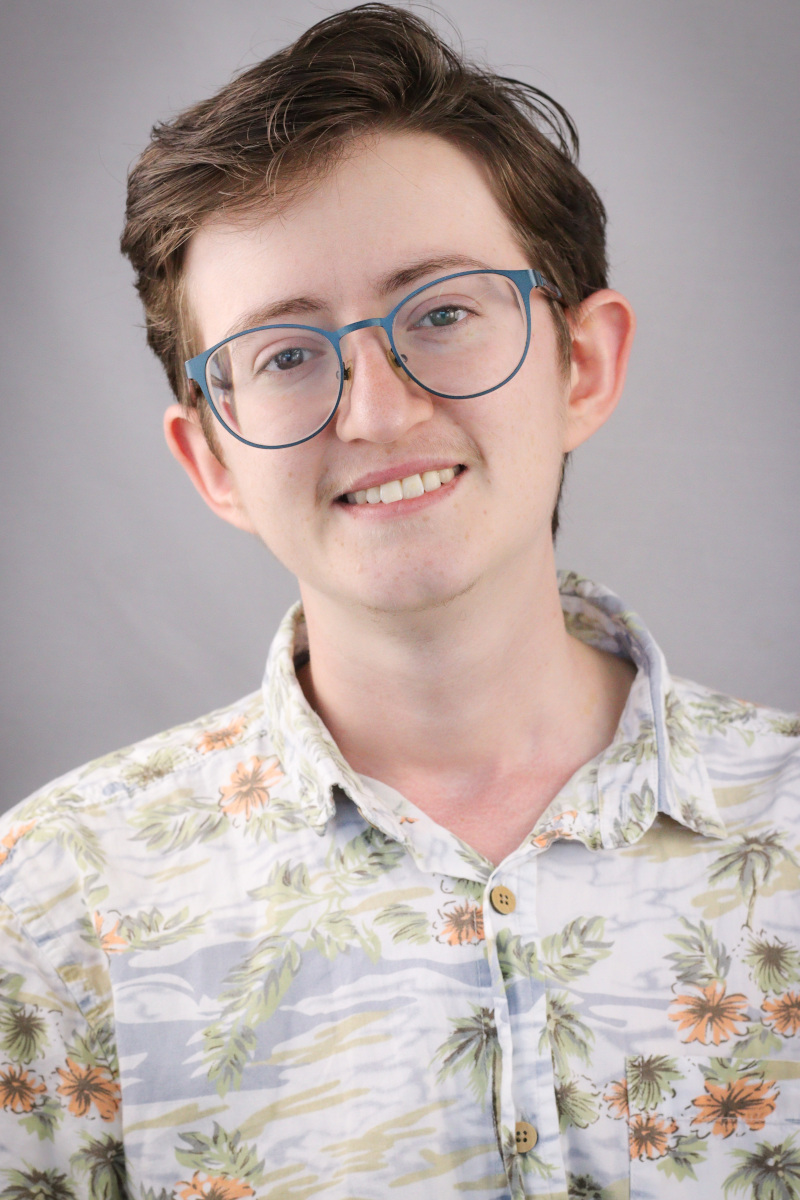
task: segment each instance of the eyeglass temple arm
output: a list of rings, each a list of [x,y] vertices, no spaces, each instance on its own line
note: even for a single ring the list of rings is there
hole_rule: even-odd
[[[533,287],[538,288],[549,294],[553,298],[563,302],[563,297],[561,292],[555,285],[551,283],[538,271],[532,268],[527,271]]]

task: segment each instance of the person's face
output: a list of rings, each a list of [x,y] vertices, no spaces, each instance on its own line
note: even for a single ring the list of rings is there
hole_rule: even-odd
[[[384,332],[371,327],[350,333],[342,343],[343,358],[352,370],[335,417],[321,433],[306,443],[276,451],[246,447],[217,426],[225,467],[215,462],[195,426],[175,406],[167,416],[167,438],[211,506],[226,519],[257,534],[298,580],[305,600],[315,591],[343,602],[379,610],[417,610],[445,602],[526,557],[544,560],[551,547],[550,523],[564,454],[605,417],[587,418],[588,405],[574,402],[580,367],[566,377],[560,364],[554,324],[544,297],[535,290],[531,297],[531,340],[527,357],[518,374],[501,388],[470,401],[434,398],[390,364]],[[434,136],[393,133],[363,142],[308,194],[279,211],[265,205],[262,216],[211,220],[193,236],[186,258],[187,299],[204,347],[219,341],[245,315],[287,298],[283,319],[330,328],[388,312],[406,293],[430,279],[474,265],[508,270],[529,265],[480,168],[463,152]],[[454,479],[416,498],[361,506],[346,502],[347,493],[440,469],[455,469]],[[403,270],[404,283],[387,291],[381,281]]]

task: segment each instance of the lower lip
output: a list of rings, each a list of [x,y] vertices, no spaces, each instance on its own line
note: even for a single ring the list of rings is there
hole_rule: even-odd
[[[443,484],[438,488],[417,497],[404,499],[388,504],[382,502],[375,504],[366,503],[359,505],[346,502],[336,501],[335,506],[343,511],[349,517],[360,520],[388,520],[416,514],[442,501],[453,492],[467,473],[467,469],[463,468],[449,483]]]

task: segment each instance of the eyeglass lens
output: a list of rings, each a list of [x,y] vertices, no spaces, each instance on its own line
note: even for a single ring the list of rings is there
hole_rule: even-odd
[[[504,277],[487,271],[437,282],[407,300],[396,313],[392,329],[396,349],[404,366],[422,387],[454,399],[498,388],[515,370],[524,354],[527,335],[526,309],[515,285]],[[304,328],[275,326],[237,336],[224,344],[208,359],[206,380],[218,414],[231,430],[251,442],[267,446],[287,445],[314,435],[330,417],[339,395],[339,359],[331,342],[320,334]]]

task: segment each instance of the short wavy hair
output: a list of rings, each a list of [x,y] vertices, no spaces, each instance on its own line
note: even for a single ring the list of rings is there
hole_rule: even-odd
[[[148,343],[161,361],[174,394],[186,407],[197,408],[209,444],[219,454],[212,417],[199,390],[188,384],[182,363],[200,350],[185,300],[183,262],[188,241],[207,218],[220,212],[241,213],[272,200],[285,202],[312,185],[338,162],[353,139],[381,131],[416,132],[440,136],[483,164],[499,205],[509,221],[529,262],[560,288],[564,306],[549,300],[565,369],[569,364],[570,336],[565,310],[575,309],[590,293],[607,285],[604,204],[578,167],[579,134],[565,108],[536,87],[467,61],[417,15],[385,3],[366,3],[324,18],[287,47],[240,73],[215,95],[152,129],[150,142],[129,173],[126,214],[120,249],[131,260],[145,313]],[[553,533],[558,528],[558,502],[553,515]]]

